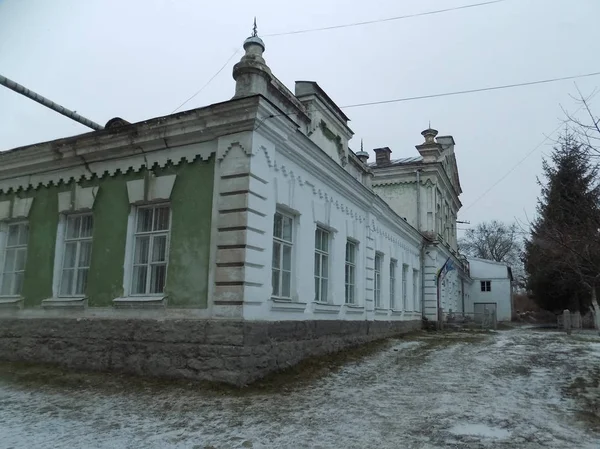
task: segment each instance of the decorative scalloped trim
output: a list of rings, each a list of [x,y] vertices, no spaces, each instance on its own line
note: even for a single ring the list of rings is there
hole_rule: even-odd
[[[165,167],[169,164],[177,166],[183,162],[192,163],[197,159],[207,161],[215,153],[197,144],[193,144],[198,148],[192,149],[188,146],[169,148],[145,153],[120,159],[114,159],[98,162],[94,162],[50,173],[43,173],[36,175],[31,175],[10,179],[0,182],[0,193],[14,192],[19,190],[36,189],[53,185],[67,184],[73,181],[78,182],[95,178],[101,179],[114,176],[119,173],[125,174],[131,171],[138,173],[144,168]]]

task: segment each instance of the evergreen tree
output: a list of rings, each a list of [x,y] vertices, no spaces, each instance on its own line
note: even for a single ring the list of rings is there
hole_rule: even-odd
[[[574,139],[572,135],[566,134],[559,141],[560,145],[554,148],[550,161],[543,160],[544,182],[537,180],[541,187],[541,195],[538,199],[537,217],[532,226],[530,238],[525,241],[524,263],[528,276],[528,287],[532,292],[537,303],[545,309],[557,311],[565,309],[586,311],[591,305],[592,296],[600,282],[600,189],[597,181],[598,169],[591,162],[584,145]]]

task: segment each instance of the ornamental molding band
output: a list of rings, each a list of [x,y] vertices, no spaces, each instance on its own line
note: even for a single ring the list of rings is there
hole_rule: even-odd
[[[58,194],[58,213],[64,213],[85,210],[92,210],[98,190],[98,186],[83,188],[76,184],[73,184],[69,190]]]
[[[284,178],[287,178],[292,185],[297,184],[301,187],[311,189],[313,196],[317,197],[326,204],[330,204],[353,220],[361,224],[365,224],[369,230],[382,236],[391,242],[399,246],[406,251],[410,251],[409,245],[401,239],[391,233],[386,231],[381,227],[375,224],[373,219],[370,225],[367,217],[359,213],[336,198],[331,194],[317,187],[309,181],[303,180],[300,176],[295,174],[293,170],[288,169],[285,165],[279,164],[270,157],[266,147],[260,145],[258,153],[262,151],[266,158],[269,168],[276,172],[280,172]],[[277,191],[280,188],[276,187]]]
[[[14,198],[7,201],[0,202],[0,220],[26,218],[29,216],[29,212],[34,198]]]
[[[226,135],[218,138],[217,151],[217,160],[222,162],[233,147],[239,147],[242,151],[242,152],[248,156],[252,155],[252,132],[243,132]]]
[[[164,200],[169,200],[170,198],[174,183],[175,183],[176,175],[156,176],[149,172],[148,172],[144,178],[127,182],[127,189],[130,204],[134,204],[148,202]]]
[[[145,151],[140,147],[131,148],[137,153],[129,156],[109,158],[99,161],[82,160],[82,156],[78,160],[77,165],[50,172],[31,174],[0,180],[0,193],[6,193],[11,190],[16,191],[20,189],[38,188],[44,186],[66,184],[73,180],[77,182],[84,180],[90,180],[95,177],[99,179],[119,173],[138,172],[144,168],[150,169],[156,167],[163,168],[169,164],[175,166],[184,162],[191,163],[198,159],[206,161],[217,151],[217,140],[212,140],[193,144],[150,151]]]

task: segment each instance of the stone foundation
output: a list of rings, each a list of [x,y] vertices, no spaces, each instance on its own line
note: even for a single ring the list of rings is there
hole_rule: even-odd
[[[296,364],[305,358],[327,354],[375,340],[397,335],[421,328],[421,321],[245,321],[219,320],[63,318],[1,318],[0,323],[0,360],[51,364],[70,369],[127,373],[137,375],[222,382],[239,386],[246,385],[271,373]]]

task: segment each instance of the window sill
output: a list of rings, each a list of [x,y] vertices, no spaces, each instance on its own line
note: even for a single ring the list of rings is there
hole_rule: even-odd
[[[304,312],[308,303],[302,302],[295,302],[290,299],[271,298],[272,303],[271,310],[277,311],[300,312]]]
[[[79,308],[83,309],[87,307],[87,297],[51,297],[53,298],[44,299],[41,304],[43,309],[52,308],[66,308],[64,307],[73,308]]]
[[[127,297],[122,297],[113,299],[113,306],[116,308],[132,308],[145,309],[166,308],[166,304],[167,296],[131,296]]]
[[[0,308],[5,309],[22,309],[23,307],[23,298],[19,296],[20,297],[0,297]]]
[[[398,309],[391,309],[391,315],[394,316],[401,316],[405,314],[405,311]]]
[[[389,313],[389,309],[377,307],[374,310],[375,315],[387,316]]]
[[[341,309],[341,305],[331,304],[332,303],[319,302],[313,301],[313,313],[318,314],[338,314]]]
[[[344,304],[345,313],[348,315],[349,314],[363,314],[365,310],[365,308],[366,307],[355,304]]]

